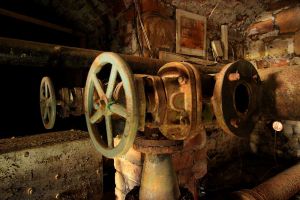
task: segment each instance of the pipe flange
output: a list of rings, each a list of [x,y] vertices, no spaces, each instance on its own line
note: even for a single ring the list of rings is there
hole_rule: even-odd
[[[162,139],[156,139],[148,138],[145,136],[137,136],[134,142],[133,148],[140,152],[144,153],[159,154],[171,154],[177,151],[178,151],[182,150],[183,146],[183,141],[174,140]]]
[[[212,103],[216,118],[218,122],[222,129],[226,132],[237,136],[246,137],[251,133],[258,118],[259,100],[259,93],[260,85],[261,81],[257,71],[253,65],[247,61],[242,60],[226,65],[216,76],[216,82],[212,99]]]
[[[183,140],[189,137],[192,132],[196,129],[197,117],[197,111],[196,104],[197,99],[196,90],[196,82],[194,73],[190,66],[185,63],[179,62],[170,62],[161,67],[158,73],[162,80],[164,85],[167,101],[167,107],[163,123],[159,128],[162,134],[167,138],[171,140]]]

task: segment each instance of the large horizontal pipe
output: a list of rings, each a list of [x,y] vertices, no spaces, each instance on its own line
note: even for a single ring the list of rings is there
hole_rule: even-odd
[[[264,116],[274,118],[272,119],[293,120],[300,120],[300,78],[300,68],[299,64],[294,66],[290,66],[274,68],[264,69],[258,71],[262,81],[261,98],[261,111]]]
[[[8,38],[4,38],[0,37],[0,65],[20,66],[43,67],[53,67],[76,68],[82,68],[89,67],[93,61],[102,51],[63,46],[59,45],[50,44],[14,39]],[[152,74],[156,74],[159,68],[164,65],[167,61],[149,58],[120,54],[123,59],[128,63],[134,73]],[[207,66],[195,65],[201,71],[206,74],[211,74],[219,72],[221,68],[217,66]]]
[[[288,200],[300,191],[300,164],[296,164],[296,165],[282,172],[270,179],[266,181],[252,189],[248,190],[242,190],[234,193],[235,199],[242,200]]]

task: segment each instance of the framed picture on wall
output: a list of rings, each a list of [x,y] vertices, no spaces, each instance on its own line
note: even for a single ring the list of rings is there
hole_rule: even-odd
[[[178,9],[176,11],[176,53],[191,55],[200,56],[205,57],[206,49],[206,17],[202,16],[182,10]]]

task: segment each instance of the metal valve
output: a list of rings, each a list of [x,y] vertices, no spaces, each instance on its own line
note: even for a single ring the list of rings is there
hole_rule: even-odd
[[[201,122],[202,104],[202,98],[200,73],[194,66],[187,63],[175,62],[168,63],[160,68],[157,75],[136,74],[132,74],[126,62],[118,55],[114,53],[101,53],[94,61],[89,71],[85,87],[84,104],[87,127],[93,143],[97,150],[104,156],[111,158],[124,154],[133,146],[136,150],[145,154],[139,197],[141,199],[178,199],[180,195],[179,186],[172,166],[171,153],[183,149],[183,140],[190,138],[199,133],[203,136],[198,146],[203,146],[206,138]],[[102,71],[110,72],[109,78],[105,80],[105,75],[101,74]],[[163,185],[160,187],[156,187],[157,182]]]
[[[50,77],[43,77],[41,81],[40,88],[40,107],[41,117],[43,124],[46,129],[51,129],[54,127],[56,119],[56,114],[61,118],[66,118],[70,116],[70,115],[75,116],[79,116],[84,114],[83,107],[83,88],[78,87],[70,88],[60,88],[56,96],[55,88],[52,81]]]
[[[163,65],[156,76],[143,74],[132,74],[126,62],[118,55],[114,53],[102,53],[94,61],[88,74],[85,90],[84,104],[87,126],[93,142],[96,148],[105,156],[111,158],[126,153],[131,146],[133,145],[137,131],[145,131],[145,129],[159,129],[163,137],[170,140],[183,140],[195,135],[203,130],[201,123],[202,101],[200,75],[198,70],[193,66],[187,63],[173,62]],[[107,68],[110,68],[110,75],[107,81],[101,74],[102,70],[107,72]],[[117,144],[113,141],[116,136],[121,141]],[[105,120],[105,130],[103,127],[102,119]]]

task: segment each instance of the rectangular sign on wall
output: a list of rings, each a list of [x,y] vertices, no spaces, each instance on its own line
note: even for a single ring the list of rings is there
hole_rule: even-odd
[[[206,54],[206,17],[202,16],[182,10],[178,9],[176,11],[176,53],[186,54],[188,55],[203,56],[203,58]]]

